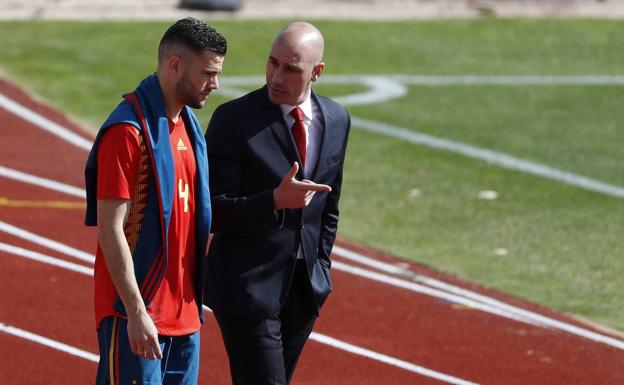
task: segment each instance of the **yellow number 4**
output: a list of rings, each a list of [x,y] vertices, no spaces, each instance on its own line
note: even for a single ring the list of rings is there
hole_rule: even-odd
[[[188,212],[189,210],[188,204],[189,196],[189,188],[188,184],[184,184],[182,179],[179,179],[178,187],[180,199],[184,199],[184,212]]]

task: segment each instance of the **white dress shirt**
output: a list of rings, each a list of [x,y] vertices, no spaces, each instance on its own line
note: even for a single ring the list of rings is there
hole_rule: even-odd
[[[309,93],[307,97],[299,106],[304,114],[304,124],[306,135],[306,156],[304,170],[304,177],[307,179],[311,177],[318,159],[323,130],[322,115],[318,106],[313,103]],[[297,106],[282,104],[280,106],[286,123],[291,131],[295,120],[290,114],[291,110]],[[301,244],[297,254],[297,259],[303,259],[304,257]]]
[[[305,101],[299,105],[304,115],[304,124],[306,135],[306,155],[304,173],[304,178],[310,178],[318,159],[320,148],[320,142],[322,138],[323,125],[321,112],[315,102],[314,104],[309,94]],[[297,106],[282,104],[280,106],[286,123],[291,130],[295,121],[289,112]]]

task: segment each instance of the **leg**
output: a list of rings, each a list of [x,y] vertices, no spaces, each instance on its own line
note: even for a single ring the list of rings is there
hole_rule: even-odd
[[[312,297],[312,291],[304,260],[298,260],[296,266],[293,281],[288,296],[284,305],[280,312],[282,340],[284,352],[284,361],[287,383],[288,385],[292,378],[296,365],[304,346],[311,332],[317,317],[314,310],[314,303]]]
[[[200,344],[200,333],[197,332],[193,334],[184,336],[169,337],[163,336],[159,337],[161,341],[165,340],[165,349],[163,350],[162,371],[162,385],[196,385],[198,381],[199,358]]]
[[[125,319],[113,317],[106,317],[100,324],[98,331],[98,338],[100,354],[100,358],[96,381],[96,385],[111,385],[128,384],[137,385],[141,384],[148,385],[161,385],[161,360],[149,360],[135,355],[131,351],[127,333],[127,322]]]
[[[281,321],[276,317],[265,320],[257,320],[214,314],[220,327],[229,360],[232,379],[234,385],[286,385],[286,380],[280,328]]]

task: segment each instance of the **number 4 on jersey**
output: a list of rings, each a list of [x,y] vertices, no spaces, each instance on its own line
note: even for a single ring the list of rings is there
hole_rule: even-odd
[[[188,204],[189,196],[189,188],[188,184],[184,184],[183,180],[179,178],[178,187],[180,199],[184,199],[184,212],[188,212],[189,210]]]

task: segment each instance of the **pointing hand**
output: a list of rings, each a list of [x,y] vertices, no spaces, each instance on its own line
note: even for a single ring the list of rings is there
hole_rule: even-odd
[[[299,170],[299,165],[296,161],[291,168],[281,181],[279,186],[274,191],[274,201],[276,209],[290,208],[293,209],[307,207],[316,192],[327,192],[331,191],[331,187],[327,185],[318,184],[306,179],[298,181],[294,178]]]

